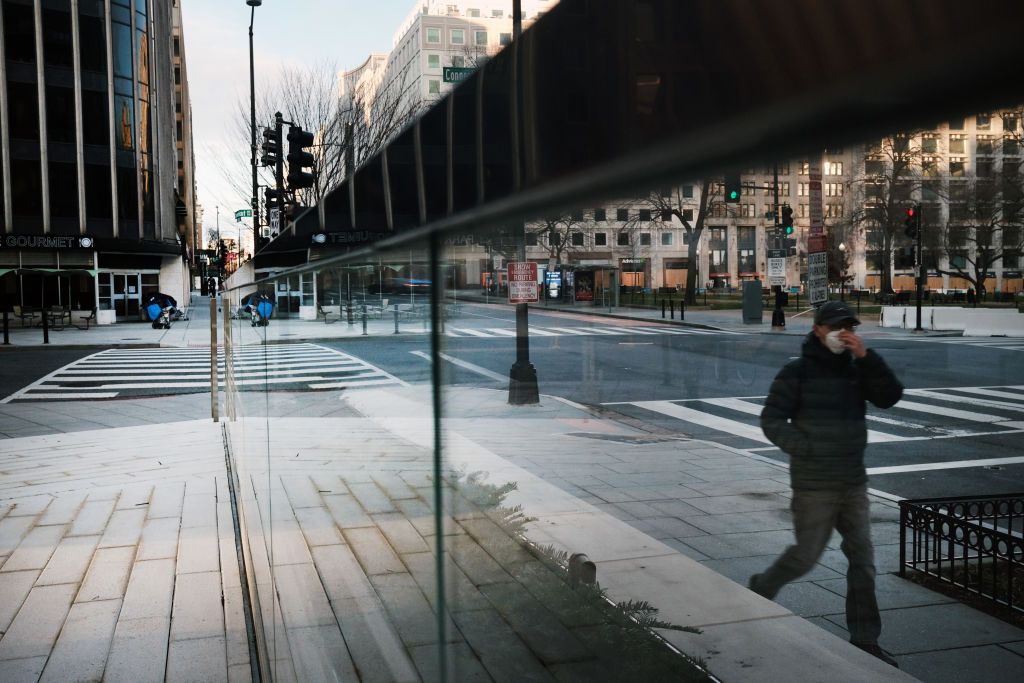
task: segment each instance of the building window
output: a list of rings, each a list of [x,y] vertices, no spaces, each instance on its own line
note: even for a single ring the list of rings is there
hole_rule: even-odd
[[[641,246],[651,246],[651,233],[644,232],[640,234],[640,242]]]
[[[488,42],[488,37],[486,31],[475,31],[475,45],[480,46],[486,46]]]
[[[993,154],[993,140],[991,136],[983,135],[979,135],[976,144],[976,153],[979,155],[989,155]]]
[[[949,175],[956,177],[961,177],[965,175],[966,171],[966,163],[965,159],[958,157],[951,157],[949,164]]]
[[[581,232],[573,232],[571,235],[571,244],[574,246],[584,246],[584,234]]]
[[[949,154],[965,154],[965,136],[962,134],[951,134],[949,137]]]
[[[629,220],[629,214],[628,209],[621,208],[616,210],[616,216],[618,221],[624,222]]]
[[[986,113],[976,115],[976,129],[981,130],[989,130],[991,122],[991,114]]]
[[[428,54],[428,68],[433,68],[435,69],[440,68],[440,54]]]
[[[924,153],[930,153],[932,154],[937,153],[937,145],[938,139],[935,134],[926,134],[922,136],[921,147],[921,151]]]
[[[799,168],[799,175],[809,175],[809,161],[801,161]]]
[[[1015,155],[1019,154],[1019,143],[1016,137],[1012,136],[1006,136],[1003,140],[1003,155]]]
[[[682,213],[684,221],[688,222],[692,222],[694,220],[693,215],[693,209],[683,209]]]
[[[741,217],[750,218],[755,217],[756,204],[741,204]]]
[[[1010,250],[1004,252],[1002,260],[1003,269],[1015,269],[1020,268],[1020,251],[1008,251]]]
[[[669,232],[661,232],[661,246],[673,246],[673,233]]]
[[[451,59],[452,59],[452,66],[458,68],[463,68],[465,65],[465,56],[454,55]]]
[[[606,209],[602,208],[598,208],[594,210],[594,221],[606,221]]]
[[[476,8],[467,8],[467,17],[471,17],[476,18],[480,17],[480,10]]]
[[[809,183],[805,182],[797,182],[797,190],[798,188],[797,196],[799,197],[808,196],[809,188]]]
[[[753,196],[755,193],[755,188],[753,184],[741,184],[741,194],[744,196]]]
[[[934,177],[938,175],[938,157],[926,156],[922,158],[922,174],[930,177]]]
[[[440,94],[440,80],[432,79],[428,81],[428,94]]]
[[[181,85],[181,74],[180,67],[175,66],[174,71],[174,81],[176,85]]]
[[[509,45],[512,41],[512,33],[499,33],[499,43],[501,46],[505,46]]]
[[[450,42],[455,45],[461,45],[465,43],[465,33],[463,29],[451,29],[450,34]]]
[[[183,140],[183,128],[182,121],[178,120],[176,123],[176,138],[179,142]]]
[[[503,10],[499,9],[492,9],[491,16],[493,18],[503,18],[504,15]]]
[[[1012,114],[1006,114],[1003,118],[1003,130],[1006,132],[1012,132],[1017,130],[1018,123],[1018,119],[1016,115],[1011,113]]]
[[[802,203],[797,205],[797,217],[802,218],[807,218],[809,214],[808,208],[808,204]]]
[[[825,218],[839,218],[843,217],[844,213],[843,209],[843,205],[839,204],[827,204],[825,207]]]
[[[673,213],[671,209],[663,209],[661,212],[661,222],[671,222]]]
[[[582,210],[574,210],[570,212],[570,217],[572,221],[578,222],[582,222],[584,219],[584,214]]]
[[[965,123],[963,117],[951,120],[950,120],[947,127],[951,130],[964,130]]]
[[[790,197],[790,183],[787,181],[778,183],[780,197]],[[774,197],[774,187],[770,185],[763,188],[763,196],[768,197]]]
[[[180,57],[180,39],[176,35],[173,39],[173,53],[175,57]]]
[[[533,232],[527,232],[525,236],[525,242],[526,246],[537,246],[538,242],[538,235]]]
[[[648,222],[652,220],[652,213],[650,209],[639,209],[639,220],[642,221]]]
[[[843,183],[824,183],[825,191],[825,196],[834,197],[839,197],[843,196]]]
[[[594,235],[594,246],[607,246],[607,234],[603,232],[596,232]]]
[[[781,175],[788,175],[790,171],[789,161],[779,161],[775,165],[767,171],[771,174],[774,174],[775,168],[777,165],[778,173]]]
[[[619,232],[617,236],[617,242],[618,246],[630,246],[630,236],[628,232]]]
[[[440,44],[440,29],[435,27],[434,28],[428,27],[426,30],[426,42],[429,44]]]
[[[993,175],[994,162],[990,159],[978,159],[976,162],[976,175],[980,178],[987,178]]]
[[[693,185],[682,185],[682,194],[683,198],[689,198],[687,199],[693,198]]]
[[[843,162],[839,161],[828,161],[825,165],[825,175],[843,175]]]

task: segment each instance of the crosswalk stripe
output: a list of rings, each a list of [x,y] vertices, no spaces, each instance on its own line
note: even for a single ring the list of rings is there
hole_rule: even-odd
[[[569,335],[585,336],[589,336],[589,332],[581,331],[581,328],[568,328],[547,326],[547,329],[559,331]]]
[[[957,391],[983,396],[987,396],[997,398],[1006,398],[1020,401],[1024,401],[1024,394],[1020,394],[983,388],[962,387],[954,389]]]
[[[743,413],[760,417],[763,406],[732,398],[719,398],[715,399],[703,399],[703,402],[737,411]],[[909,440],[909,438],[885,432],[868,429],[867,431],[869,443],[883,443]]]
[[[1002,417],[968,411],[961,410],[910,401],[900,400],[893,408],[921,412],[976,422],[988,423],[992,423],[1004,421]]]
[[[509,337],[515,337],[517,333],[513,330],[510,330],[498,328],[487,328],[489,331],[498,336]]]
[[[633,403],[633,405],[665,415],[755,441],[767,444],[771,443],[763,433],[761,429],[753,427],[742,422],[721,417],[697,410],[678,405],[669,401],[642,401]]]
[[[485,337],[489,338],[492,336],[478,330],[466,328],[448,328],[460,334],[465,334],[471,336],[481,337]]]
[[[1010,403],[986,399],[961,396],[949,394],[944,394],[927,390],[919,389],[911,389],[904,392],[905,394],[949,402],[964,403],[974,406],[994,408],[1016,412],[1024,412],[1024,404],[1018,403]]]
[[[533,335],[544,336],[561,336],[556,332],[552,332],[545,329],[529,326],[529,334]]]

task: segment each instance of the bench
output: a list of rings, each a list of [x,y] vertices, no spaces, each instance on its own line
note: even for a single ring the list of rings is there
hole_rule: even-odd
[[[338,308],[338,311],[329,310],[325,309],[323,305],[317,304],[317,316],[318,318],[322,317],[325,324],[330,324],[341,319],[340,306],[328,306],[328,308]]]
[[[97,313],[97,309],[93,308],[88,315],[80,316],[78,320],[78,324],[72,323],[77,329],[88,330],[91,323],[95,323]],[[85,326],[83,327],[79,324],[84,322]]]

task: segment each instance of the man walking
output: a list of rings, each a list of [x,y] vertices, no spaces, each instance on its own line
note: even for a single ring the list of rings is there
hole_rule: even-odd
[[[749,589],[771,600],[785,584],[807,573],[821,556],[834,528],[843,538],[841,548],[848,560],[846,611],[851,643],[895,667],[897,663],[877,644],[881,626],[875,591],[875,575],[864,452],[867,441],[865,418],[866,400],[883,409],[893,406],[901,397],[903,388],[879,354],[865,347],[864,340],[853,331],[860,322],[843,302],[827,302],[816,311],[812,332],[804,339],[801,358],[787,364],[774,379],[761,416],[761,427],[768,438],[790,456],[790,472],[793,495],[791,506],[796,541],[765,571],[750,578]]]

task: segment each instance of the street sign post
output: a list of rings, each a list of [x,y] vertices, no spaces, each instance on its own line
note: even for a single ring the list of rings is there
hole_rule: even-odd
[[[810,222],[808,234],[808,268],[807,277],[809,300],[812,305],[817,305],[827,301],[827,268],[826,241],[824,233],[821,181],[822,177],[820,156],[811,158],[808,167],[809,210]]]
[[[237,223],[243,218],[251,218],[253,214],[252,213],[252,209],[241,209],[235,211],[234,215]]]
[[[507,267],[508,291],[508,301],[513,304],[534,303],[539,301],[537,281],[537,264],[533,262],[508,262]]]
[[[780,257],[769,256],[767,266],[768,282],[769,286],[786,286],[786,260],[784,256]]]
[[[469,76],[476,69],[463,67],[443,67],[443,82],[448,83],[456,83],[460,82]]]

